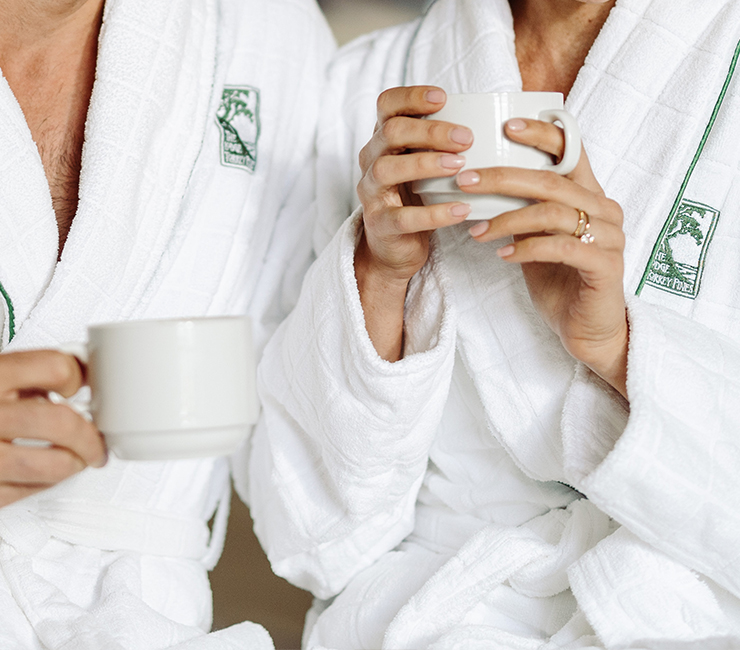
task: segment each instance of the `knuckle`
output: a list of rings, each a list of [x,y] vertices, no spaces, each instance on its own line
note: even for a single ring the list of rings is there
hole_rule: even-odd
[[[370,175],[376,182],[382,186],[387,186],[389,175],[389,166],[387,158],[383,157],[375,160],[370,167]]]
[[[360,151],[358,156],[358,160],[361,170],[366,170],[369,165],[371,161],[371,155],[369,151],[369,144],[366,144]]]
[[[392,146],[398,144],[401,136],[403,123],[397,118],[392,118],[383,123],[380,129],[380,134],[384,142]]]
[[[376,110],[379,115],[384,114],[391,101],[395,89],[387,89],[380,93],[377,99],[376,104]]]
[[[76,363],[70,356],[60,352],[54,351],[50,351],[46,362],[48,377],[52,385],[59,386],[63,386],[71,383],[75,380],[76,374]]]
[[[445,142],[449,141],[449,132],[450,128],[442,123],[431,121],[425,122],[428,139],[432,142]]]
[[[408,228],[409,220],[407,216],[408,211],[404,209],[397,209],[392,212],[391,223],[392,221],[393,230],[398,233],[406,233]]]

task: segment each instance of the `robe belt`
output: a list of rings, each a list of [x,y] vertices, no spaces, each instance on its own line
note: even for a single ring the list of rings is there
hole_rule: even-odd
[[[0,510],[0,539],[24,555],[34,555],[52,538],[75,544],[111,551],[128,551],[148,555],[197,560],[210,569],[214,565],[222,548],[229,508],[229,495],[223,495],[218,506],[213,532],[209,530],[207,523],[201,519],[164,511],[128,509],[104,503],[59,499],[46,501],[42,498],[32,497],[6,507]]]

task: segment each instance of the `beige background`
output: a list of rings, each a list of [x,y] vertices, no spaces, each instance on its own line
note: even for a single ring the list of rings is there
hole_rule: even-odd
[[[224,553],[218,565],[211,574],[214,603],[214,629],[220,629],[245,620],[255,621],[263,625],[271,633],[277,650],[299,649],[304,616],[311,602],[311,596],[274,575],[265,556],[252,532],[252,524],[247,508],[234,494]],[[362,33],[413,18],[425,4],[425,0],[324,0],[321,4],[340,44]]]

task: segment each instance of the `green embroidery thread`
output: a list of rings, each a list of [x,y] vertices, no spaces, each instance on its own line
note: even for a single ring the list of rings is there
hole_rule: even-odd
[[[699,145],[683,181],[668,217],[658,237],[650,255],[645,271],[637,288],[635,294],[639,296],[645,285],[658,286],[652,282],[647,282],[659,253],[664,252],[663,248],[666,237],[675,221],[679,211],[684,204],[691,205],[696,205],[713,210],[716,214],[714,218],[711,232],[713,234],[719,212],[711,208],[689,201],[684,201],[684,194],[715,123],[734,75],[740,54],[740,40],[735,50],[727,76]],[[694,282],[697,293],[701,277],[706,250],[709,242],[705,239],[701,252],[701,264],[698,268],[698,275]],[[665,286],[661,285],[657,288],[668,290]],[[688,297],[688,294],[680,293],[680,294]],[[690,297],[695,298],[696,292]]]
[[[226,86],[223,91],[221,103],[217,111],[216,120],[221,130],[221,163],[226,166],[241,168],[254,173],[257,162],[257,146],[261,128],[260,121],[260,93],[258,89],[250,86]]]
[[[694,299],[698,293],[702,276],[707,249],[714,233],[720,212],[712,207],[688,200],[683,200],[665,234],[659,241],[659,246],[651,266],[646,273],[645,284],[678,295]]]
[[[0,292],[5,300],[8,308],[8,319],[9,343],[14,337],[15,333],[14,310],[11,298],[1,283],[0,284]]]

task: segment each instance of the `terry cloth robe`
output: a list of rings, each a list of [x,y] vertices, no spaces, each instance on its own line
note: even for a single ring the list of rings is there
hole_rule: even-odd
[[[87,324],[128,319],[234,314],[251,314],[258,350],[293,295],[291,274],[301,275],[310,258],[303,232],[310,222],[315,126],[326,64],[333,50],[333,40],[314,0],[189,0],[185,2],[109,0],[105,6],[95,81],[86,125],[77,213],[59,262],[57,225],[42,164],[23,115],[5,79],[0,77],[0,272],[5,351],[38,348],[85,340]],[[220,556],[228,510],[229,472],[227,458],[158,462],[125,462],[112,457],[104,469],[89,469],[55,487],[0,510],[0,647],[4,650],[144,650],[174,646],[183,650],[273,647],[266,630],[249,622],[207,636],[213,615],[207,574]],[[207,525],[220,501],[212,532]]]
[[[430,83],[454,92],[520,89],[510,8],[506,0],[438,0],[421,20],[364,37],[342,51],[334,63],[319,138],[320,221],[314,240],[322,254],[308,274],[298,306],[270,342],[259,371],[264,416],[253,439],[250,491],[255,528],[277,573],[326,601],[314,608],[306,646],[337,648],[678,648],[740,647],[740,188],[740,74],[736,73],[740,36],[740,3],[729,0],[618,0],[567,97],[566,107],[577,119],[597,178],[625,212],[625,278],[630,334],[627,386],[630,404],[586,368],[572,359],[533,309],[519,266],[505,264],[494,251],[507,242],[477,243],[467,233],[470,222],[437,231],[429,261],[411,282],[405,306],[405,358],[393,364],[379,359],[366,332],[353,269],[360,215],[339,226],[356,203],[357,153],[373,132],[376,95],[392,85]]]

